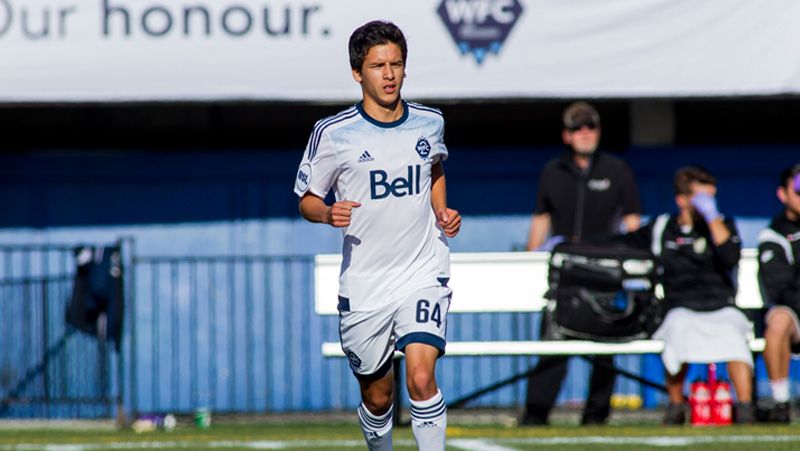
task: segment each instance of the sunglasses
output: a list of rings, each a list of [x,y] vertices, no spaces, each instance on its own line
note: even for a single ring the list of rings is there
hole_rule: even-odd
[[[795,192],[799,194],[800,194],[800,173],[794,174],[792,186]]]
[[[578,131],[585,127],[586,128],[591,131],[593,131],[597,129],[598,128],[596,124],[592,123],[582,123],[584,124],[579,124],[571,127],[567,127],[568,132],[573,132],[573,133]]]

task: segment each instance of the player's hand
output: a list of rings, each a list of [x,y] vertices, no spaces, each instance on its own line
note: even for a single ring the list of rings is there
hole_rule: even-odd
[[[459,233],[461,224],[461,216],[457,210],[446,208],[436,212],[438,225],[444,230],[446,236],[451,238],[455,236]]]
[[[721,215],[718,210],[716,200],[714,196],[707,193],[701,192],[693,195],[691,199],[691,203],[697,212],[709,223],[721,217]]]
[[[327,223],[335,227],[347,227],[350,225],[352,214],[352,210],[361,206],[361,204],[353,201],[343,200],[334,203],[327,211]]]

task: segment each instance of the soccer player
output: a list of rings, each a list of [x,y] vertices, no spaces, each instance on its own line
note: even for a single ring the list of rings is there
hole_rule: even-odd
[[[359,383],[363,402],[356,410],[369,450],[392,450],[393,354],[396,349],[405,353],[413,433],[420,450],[441,450],[445,449],[446,407],[435,379],[435,363],[445,350],[446,317],[450,302],[449,275],[449,251],[446,238],[458,234],[462,222],[458,212],[447,207],[445,179],[442,162],[449,155],[443,141],[443,117],[439,110],[400,99],[405,75],[407,47],[403,32],[391,22],[372,21],[355,30],[349,40],[350,63],[354,80],[362,86],[362,102],[316,123],[297,173],[295,192],[300,198],[300,214],[309,221],[341,228],[344,237],[339,296],[341,346]],[[324,200],[331,188],[337,201],[328,206]]]

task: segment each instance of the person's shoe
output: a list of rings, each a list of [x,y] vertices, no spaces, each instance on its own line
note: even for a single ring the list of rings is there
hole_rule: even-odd
[[[686,419],[685,406],[682,402],[681,404],[669,403],[666,408],[665,416],[662,421],[662,425],[683,425]]]
[[[540,416],[529,414],[531,413],[524,413],[518,422],[518,426],[546,426],[549,424],[547,419]]]
[[[789,402],[784,402],[778,403],[770,398],[759,400],[755,415],[758,422],[771,423],[782,423],[787,424],[791,422],[791,407]]]
[[[581,425],[586,426],[599,426],[607,424],[607,419],[602,419],[590,417],[584,417],[581,421]]]
[[[749,402],[737,402],[734,407],[734,424],[751,424],[755,422],[756,416],[756,410],[753,404]]]

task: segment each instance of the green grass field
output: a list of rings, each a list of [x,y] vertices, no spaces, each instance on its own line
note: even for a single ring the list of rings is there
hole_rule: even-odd
[[[638,425],[594,427],[562,426],[543,428],[521,428],[496,425],[453,425],[448,430],[448,449],[457,450],[507,451],[512,450],[660,450],[671,449],[712,451],[719,450],[800,450],[800,429],[795,426],[760,426],[703,428]],[[161,431],[138,434],[128,430],[123,431],[82,429],[78,430],[60,429],[0,428],[0,451],[13,450],[78,451],[101,450],[204,450],[213,449],[236,450],[271,449],[284,450],[308,450],[312,449],[343,450],[365,449],[359,430],[354,424],[315,424],[287,423],[262,425],[216,425],[206,430],[198,430],[188,425],[182,425],[172,432]],[[397,428],[394,434],[395,450],[416,450],[410,428]]]

